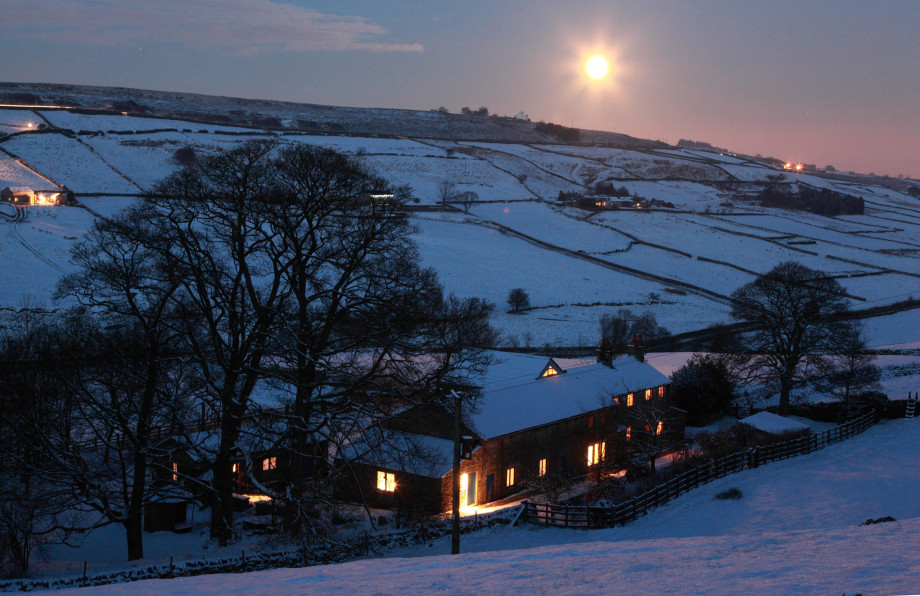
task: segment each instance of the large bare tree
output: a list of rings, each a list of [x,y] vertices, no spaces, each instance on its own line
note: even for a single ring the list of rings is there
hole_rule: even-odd
[[[747,337],[745,349],[745,368],[752,378],[778,386],[780,415],[788,415],[790,406],[790,394],[796,384],[811,377],[826,364],[825,355],[834,353],[847,324],[840,322],[840,316],[848,310],[848,301],[841,285],[826,274],[795,262],[784,262],[732,293],[732,315],[736,320],[754,323],[758,327]]]
[[[282,263],[274,259],[276,238],[270,222],[268,205],[277,195],[277,179],[272,160],[276,146],[270,142],[252,141],[197,161],[160,183],[145,207],[164,239],[157,245],[178,288],[176,302],[178,311],[184,308],[187,314],[174,318],[193,356],[197,361],[219,421],[219,441],[212,460],[212,503],[211,537],[226,545],[233,533],[233,464],[252,392],[261,376],[268,344],[283,295]]]

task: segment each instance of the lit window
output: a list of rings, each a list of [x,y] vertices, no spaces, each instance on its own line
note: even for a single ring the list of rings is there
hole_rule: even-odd
[[[630,392],[627,396],[626,403],[627,407],[630,407],[634,405],[634,394]]]
[[[538,465],[538,476],[542,477],[546,474],[547,468],[547,461],[544,457],[544,459],[540,459]]]
[[[625,437],[626,441],[630,441],[631,439],[631,427],[627,427]]]
[[[658,386],[658,398],[663,398],[664,396],[665,388],[664,386],[660,386],[659,388]]]
[[[395,475],[396,474],[382,471],[377,471],[377,489],[386,492],[394,492],[396,487],[395,479]]]
[[[658,435],[662,434],[662,433],[664,429],[663,421],[659,421],[657,424],[656,430],[656,434]]]
[[[262,462],[262,467],[263,471],[275,470],[276,466],[276,457],[272,456],[273,457],[264,458]]]
[[[233,473],[235,474],[239,472],[239,463],[233,463],[231,467]]]
[[[587,450],[587,462],[588,466],[596,465],[605,460],[605,450],[606,442],[601,442],[588,445]]]
[[[512,486],[515,482],[515,468],[511,467],[506,470],[506,486]]]
[[[177,480],[178,482],[178,465],[175,461],[172,464],[172,481],[176,482]]]
[[[546,369],[542,375],[542,377],[546,377],[556,375],[558,374],[558,371],[554,368],[550,366]]]
[[[652,391],[651,389],[647,389],[645,392],[645,400],[647,401],[651,399],[652,395]]]

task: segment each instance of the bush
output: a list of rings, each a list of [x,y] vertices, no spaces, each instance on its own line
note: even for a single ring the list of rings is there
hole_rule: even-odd
[[[556,124],[550,123],[541,122],[536,123],[535,131],[556,137],[559,140],[565,142],[575,142],[579,141],[580,135],[580,130],[576,128],[571,128]]]
[[[742,491],[737,488],[733,487],[726,490],[716,494],[715,498],[719,500],[740,500],[743,496]]]
[[[191,146],[186,146],[176,150],[173,155],[172,161],[177,165],[188,167],[194,165],[197,161],[197,156],[195,151]]]
[[[695,354],[671,375],[672,382],[671,393],[675,406],[687,411],[687,422],[693,426],[702,426],[719,418],[728,408],[735,397],[735,379],[725,360],[717,356],[706,354]]]

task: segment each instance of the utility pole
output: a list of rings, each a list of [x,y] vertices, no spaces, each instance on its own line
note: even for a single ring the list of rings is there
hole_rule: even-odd
[[[454,399],[454,443],[453,462],[452,485],[452,515],[451,538],[451,555],[460,554],[460,473],[461,451],[461,396],[455,391],[451,389],[451,395]]]

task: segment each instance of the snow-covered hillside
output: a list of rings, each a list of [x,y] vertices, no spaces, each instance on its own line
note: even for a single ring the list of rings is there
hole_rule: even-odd
[[[189,146],[202,155],[260,136],[282,143],[316,143],[359,156],[394,183],[412,185],[420,207],[436,207],[440,182],[454,182],[456,191],[474,191],[480,200],[468,213],[427,211],[414,213],[422,261],[438,270],[445,288],[463,296],[484,296],[499,306],[495,321],[508,345],[593,345],[600,314],[621,308],[654,312],[659,322],[676,334],[729,321],[727,295],[781,261],[794,260],[836,276],[851,296],[853,309],[866,309],[920,297],[920,200],[889,188],[814,175],[786,173],[754,160],[704,151],[655,146],[566,146],[544,142],[528,144],[399,137],[366,137],[251,130],[220,124],[67,111],[2,109],[0,113],[0,185],[50,189],[65,185],[75,192],[83,208],[31,208],[23,224],[0,216],[0,255],[5,282],[0,288],[0,308],[16,308],[26,301],[58,306],[51,296],[55,282],[68,267],[67,250],[97,215],[106,215],[130,203],[174,169],[175,150]],[[866,214],[833,218],[757,206],[748,197],[770,179],[790,182],[803,187],[827,188],[864,198]],[[673,209],[633,208],[593,213],[557,203],[558,193],[576,191],[604,180],[639,197],[672,203]],[[872,325],[874,345],[914,341],[920,324],[920,311],[910,311],[899,318],[905,325]],[[505,297],[516,286],[530,294],[531,309],[520,315],[505,314]]]
[[[690,492],[626,527],[591,531],[501,526],[463,537],[460,556],[449,556],[449,537],[427,547],[416,547],[392,554],[390,558],[308,568],[149,581],[64,591],[68,594],[218,594],[244,592],[248,594],[476,594],[608,594],[612,592],[696,594],[871,594],[916,593],[920,590],[920,497],[918,420],[885,421],[860,436],[811,454],[732,475]],[[729,488],[740,489],[741,500],[717,500],[714,495]],[[892,516],[893,522],[862,526],[866,520]]]

